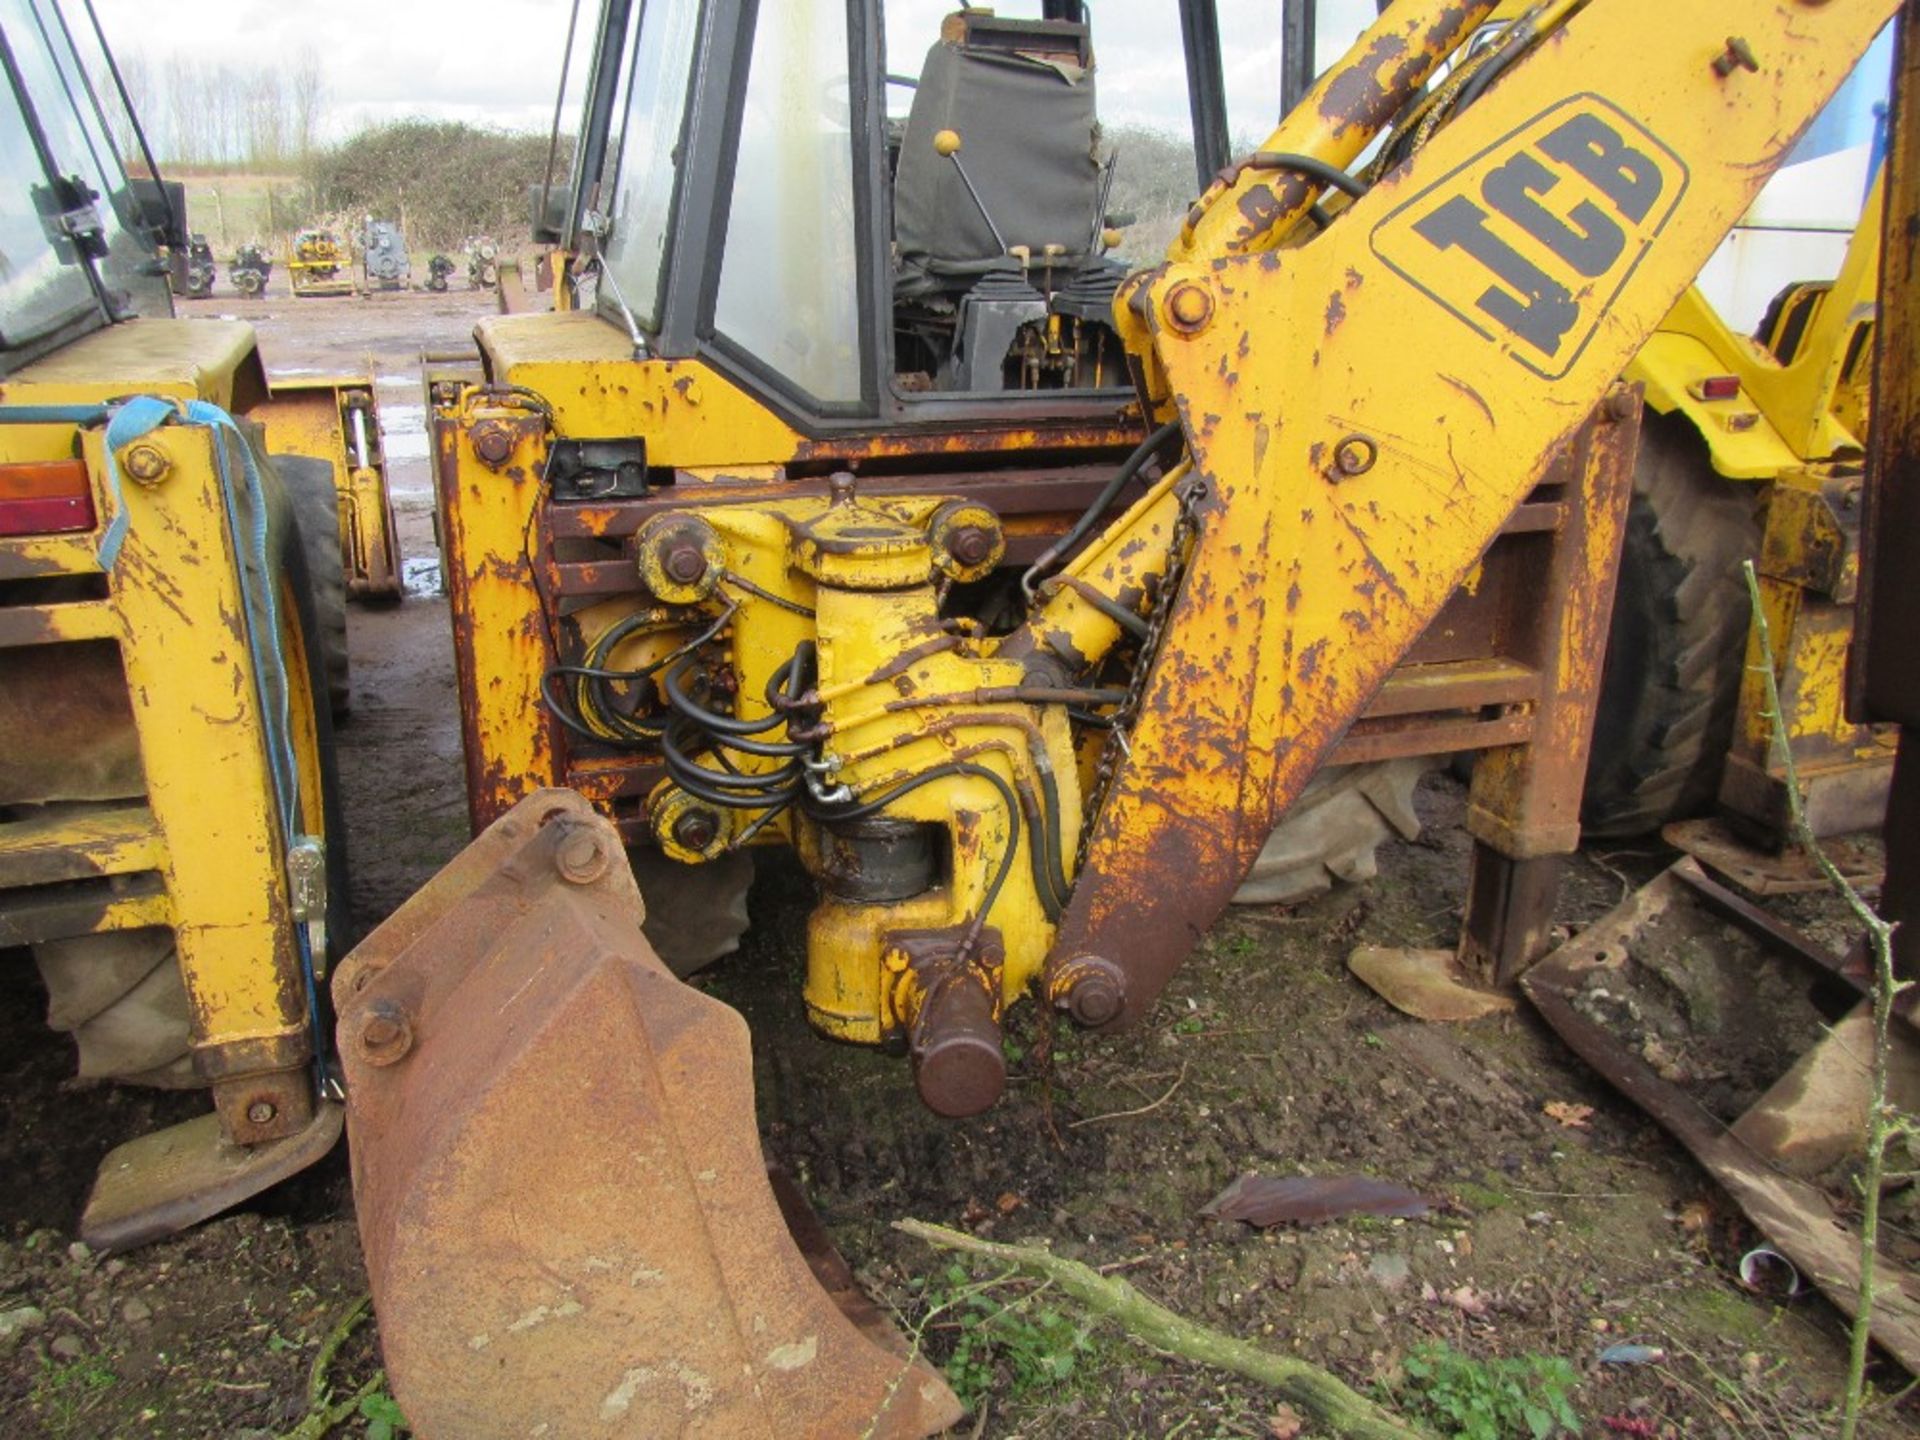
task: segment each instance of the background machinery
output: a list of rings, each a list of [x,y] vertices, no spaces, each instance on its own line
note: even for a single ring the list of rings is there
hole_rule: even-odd
[[[492,289],[498,284],[498,245],[492,238],[485,236],[475,236],[468,239],[463,246],[467,261],[468,289]]]
[[[308,228],[297,233],[290,245],[287,268],[295,297],[344,295],[353,293],[353,283],[347,271],[349,260],[347,249],[333,231],[322,228]]]
[[[369,291],[405,289],[410,273],[410,260],[398,224],[369,217],[363,223],[358,239],[365,289]]]
[[[237,292],[249,298],[264,294],[271,275],[272,256],[265,246],[249,243],[239,247],[229,270],[229,280]]]
[[[191,233],[185,246],[169,247],[167,253],[167,271],[170,288],[175,295],[199,300],[211,294],[217,271],[211,248],[204,234]]]
[[[672,978],[727,947],[751,846],[790,845],[816,882],[801,995],[817,1030],[903,1054],[928,1105],[958,1117],[991,1107],[1004,1084],[1000,1017],[1025,996],[1095,1030],[1137,1021],[1324,766],[1476,749],[1463,958],[1506,980],[1545,949],[1560,857],[1572,849],[1642,405],[1618,376],[1894,9],[1896,0],[1731,0],[1701,12],[1636,0],[1545,0],[1468,52],[1491,3],[1399,0],[1250,155],[1228,164],[1219,59],[1203,2],[1181,6],[1202,193],[1156,266],[1116,266],[1088,16],[1069,0],[1020,18],[964,10],[940,24],[897,126],[880,98],[896,72],[879,8],[862,0],[614,4],[602,6],[573,182],[559,202],[568,303],[479,325],[484,381],[440,390],[432,426],[476,843],[336,975],[361,1227],[396,1395],[427,1434],[591,1425],[608,1402],[635,1435],[712,1422],[722,1432],[923,1434],[952,1414],[937,1383],[821,1321],[791,1248],[761,1249],[775,1205],[760,1169],[738,1022]],[[565,1331],[508,1322],[561,1311],[586,1318]],[[543,1217],[536,1238],[500,1220],[511,1209]],[[521,1383],[563,1369],[569,1395]]]
[[[1820,835],[1876,828],[1884,811],[1893,760],[1893,736],[1852,722],[1845,706],[1845,673],[1853,626],[1883,208],[1883,187],[1875,181],[1836,279],[1789,286],[1776,298],[1752,339],[1732,332],[1697,288],[1690,288],[1631,363],[1627,376],[1643,386],[1648,404],[1614,621],[1584,810],[1585,829],[1594,836],[1634,834],[1717,807],[1739,836],[1771,851],[1786,839],[1784,777],[1749,643],[1750,605],[1740,566],[1751,558],[1759,568],[1793,719],[1791,741],[1811,821]],[[1684,848],[1724,846],[1722,827],[1708,821],[1669,830]]]

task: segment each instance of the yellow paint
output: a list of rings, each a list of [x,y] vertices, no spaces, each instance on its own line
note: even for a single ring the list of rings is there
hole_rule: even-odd
[[[97,920],[96,930],[163,924],[173,927],[192,1011],[194,1046],[210,1070],[245,1086],[247,1064],[297,1065],[309,1052],[305,1003],[288,923],[281,834],[270,786],[255,676],[242,627],[238,566],[217,479],[213,432],[203,427],[162,427],[142,439],[170,462],[154,484],[124,482],[116,503],[100,428],[0,426],[0,461],[49,452],[84,456],[101,528],[124,502],[130,527],[104,599],[36,607],[49,644],[112,638],[120,648],[147,787],[144,807],[75,807],[38,833],[0,826],[0,875],[31,860],[86,874],[159,874],[164,891],[119,899]],[[98,332],[21,371],[0,387],[0,403],[77,405],[137,394],[206,401],[241,412],[266,393],[249,326],[217,321],[139,321]],[[99,574],[96,533],[0,543],[0,575]],[[303,788],[302,828],[318,834],[319,742],[295,632],[268,640],[284,647],[296,672],[292,707]]]
[[[1198,544],[1119,784],[1097,820],[1086,865],[1103,883],[1082,889],[1062,931],[1061,952],[1119,953],[1128,937],[1109,928],[1151,906],[1159,857],[1173,852],[1247,859],[1450,593],[1757,191],[1782,143],[1831,93],[1895,7],[1890,0],[1808,7],[1739,0],[1694,20],[1655,0],[1622,0],[1573,13],[1559,34],[1345,212],[1325,235],[1280,257],[1230,252],[1201,265],[1174,257],[1116,302],[1149,334],[1168,399],[1185,419],[1195,472],[1209,481]],[[1727,33],[1745,34],[1761,54],[1793,49],[1793,66],[1719,77],[1708,64]],[[1166,298],[1181,284],[1205,284],[1216,298],[1212,321],[1197,333],[1167,322]],[[1379,457],[1363,474],[1343,475],[1333,463],[1343,436],[1368,436]],[[1464,281],[1462,253],[1482,268],[1479,294]],[[1555,210],[1545,221],[1526,202],[1549,190]],[[1596,252],[1568,229],[1605,236]]]
[[[1245,167],[1202,197],[1164,264],[1123,285],[1114,313],[1155,415],[1183,419],[1191,456],[1050,582],[1027,626],[1000,640],[940,621],[925,528],[941,498],[700,504],[696,481],[676,492],[676,513],[699,516],[720,539],[730,575],[694,610],[729,622],[713,656],[741,718],[766,716],[765,685],[804,641],[818,650],[822,786],[869,798],[960,761],[1016,788],[1012,808],[982,775],[950,773],[893,798],[886,817],[940,827],[949,861],[936,888],[893,903],[824,902],[809,922],[806,1000],[816,1026],[869,1043],[901,1033],[920,1003],[908,932],[992,928],[1006,952],[996,973],[982,943],[966,953],[1002,1002],[1032,986],[1054,953],[1122,954],[1135,935],[1103,928],[1164,896],[1170,856],[1248,858],[1348,727],[1607,390],[1780,158],[1779,145],[1832,92],[1893,8],[1895,0],[1837,0],[1784,13],[1775,0],[1731,0],[1700,16],[1651,0],[1548,0],[1535,19],[1560,32],[1387,176],[1307,240],[1310,191],[1285,185],[1285,168]],[[480,418],[526,413],[477,393],[441,412],[441,478],[470,715],[470,766],[497,795],[558,778],[538,686],[547,623],[563,641],[574,621],[544,603],[526,565],[545,441],[526,440],[493,468],[478,463],[468,428]],[[650,464],[706,476],[761,474],[809,454],[808,439],[703,363],[633,358],[627,336],[591,314],[559,313],[489,318],[477,331],[494,381],[532,391],[551,411],[548,436],[646,438]],[[1073,865],[1091,754],[1074,743],[1064,701],[1019,695],[1022,684],[1081,685],[1147,609],[1169,567],[1184,493],[1198,536],[1128,751],[1092,833],[1087,871],[1058,935],[1034,872],[1020,797],[1056,788],[1065,865]],[[1493,6],[1414,0],[1394,7],[1261,147],[1350,164],[1372,133],[1340,99],[1390,75],[1416,86]],[[1732,29],[1764,53],[1789,46],[1795,64],[1720,77],[1709,64]],[[804,862],[830,879],[834,836],[798,809],[784,822]],[[906,454],[910,437],[877,433],[847,442],[834,454]],[[653,794],[654,823],[669,827],[688,813],[670,785]],[[1595,524],[1582,566],[1609,564],[1615,532]],[[1008,847],[1015,858],[997,897],[987,888]],[[979,429],[952,435],[956,451],[982,448]]]
[[[197,428],[159,430],[145,438],[173,461],[170,475],[157,486],[124,486],[130,522],[127,541],[110,583],[124,630],[122,651],[153,814],[168,842],[163,874],[177,915],[180,962],[194,1010],[197,1048],[242,1039],[297,1035],[305,1024],[295,974],[255,680],[244,639],[235,628],[241,609],[236,562],[220,502],[210,432]],[[93,431],[85,441],[90,468],[101,474],[105,459],[100,435]]]
[[[400,593],[398,551],[371,372],[275,380],[271,395],[248,411],[248,417],[264,424],[269,452],[327,459],[333,470],[344,573],[350,593],[397,599]],[[363,417],[366,441],[364,450],[355,431],[355,410]]]
[[[527,562],[546,449],[524,441],[498,473],[482,463],[473,451],[467,422],[520,419],[524,413],[486,404],[437,406],[428,437],[435,448],[436,499],[446,571],[449,575],[469,772],[482,771],[499,789],[485,801],[498,807],[483,815],[470,778],[469,797],[478,828],[531,791],[560,782],[554,739],[539,686],[546,666],[542,604]]]
[[[1777,478],[1770,493],[1761,553],[1757,559],[1763,607],[1768,619],[1786,737],[1804,777],[1818,770],[1831,774],[1851,765],[1886,766],[1891,762],[1893,735],[1849,721],[1846,704],[1846,678],[1859,576],[1858,481],[1823,464],[1789,470]],[[1784,784],[1784,765],[1774,749],[1773,719],[1761,673],[1758,631],[1750,633],[1736,722],[1733,756],[1779,785]]]
[[[125,807],[68,809],[60,806],[19,820],[0,823],[0,889],[4,889],[9,874],[46,873],[53,868],[74,879],[94,875],[127,875],[159,869],[164,855],[164,842],[149,810]]]

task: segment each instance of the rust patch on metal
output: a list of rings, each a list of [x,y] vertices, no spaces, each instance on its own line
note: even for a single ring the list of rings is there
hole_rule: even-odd
[[[1356,64],[1340,68],[1332,76],[1319,104],[1319,114],[1337,133],[1353,126],[1374,130],[1387,124],[1411,89],[1439,58],[1452,51],[1472,28],[1495,8],[1491,0],[1467,0],[1438,10],[1424,33],[1410,40],[1402,34],[1380,34]]]
[[[1324,313],[1324,332],[1328,337],[1332,336],[1346,317],[1346,306],[1341,292],[1335,291],[1330,294]]]
[[[60,645],[0,649],[0,731],[8,740],[0,750],[0,803],[17,804],[132,798],[145,793],[145,781],[124,670],[114,642],[86,641]]]

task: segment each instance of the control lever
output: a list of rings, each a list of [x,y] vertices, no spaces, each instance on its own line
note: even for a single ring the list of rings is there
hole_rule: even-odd
[[[957,131],[950,129],[942,129],[933,137],[933,147],[939,155],[951,159],[964,185],[990,230],[1002,254],[1008,253],[1008,248],[1004,237],[996,224],[959,158],[962,142],[961,137]]]

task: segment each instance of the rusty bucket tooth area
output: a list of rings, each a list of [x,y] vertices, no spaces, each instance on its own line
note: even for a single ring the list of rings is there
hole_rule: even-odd
[[[572,791],[540,791],[501,818],[345,961],[334,980],[360,1232],[394,1394],[423,1440],[483,1440],[497,1436],[923,1437],[947,1428],[962,1412],[947,1386],[894,1336],[879,1344],[824,1291],[787,1229],[767,1175],[756,1129],[747,1026],[733,1010],[677,982],[641,938],[642,904],[615,830]]]

